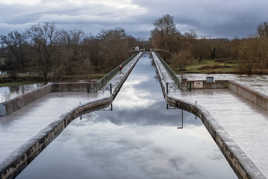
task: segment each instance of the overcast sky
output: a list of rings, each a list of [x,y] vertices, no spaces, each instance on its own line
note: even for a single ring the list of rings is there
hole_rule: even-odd
[[[11,30],[22,30],[34,24],[47,21],[56,23],[59,28],[63,28],[67,30],[72,29],[81,29],[94,35],[102,30],[110,29],[118,27],[124,28],[128,33],[141,38],[145,38],[149,37],[150,32],[153,28],[152,22],[165,14],[169,14],[173,16],[178,29],[182,32],[194,30],[201,36],[212,37],[242,37],[256,34],[257,25],[268,20],[268,0],[0,0],[0,33],[5,33]]]

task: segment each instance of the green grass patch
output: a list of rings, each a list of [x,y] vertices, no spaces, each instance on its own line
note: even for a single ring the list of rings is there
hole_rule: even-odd
[[[238,65],[232,61],[223,61],[225,62],[214,60],[202,60],[199,64],[198,60],[196,60],[191,64],[186,66],[185,68],[185,72],[188,73],[235,73],[239,70],[237,70]]]
[[[89,74],[88,77],[90,79],[98,79],[102,78],[105,74]]]

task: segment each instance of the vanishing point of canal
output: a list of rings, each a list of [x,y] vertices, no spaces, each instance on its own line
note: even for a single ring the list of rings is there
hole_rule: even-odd
[[[144,54],[139,61],[118,94],[111,107],[84,115],[80,121],[80,117],[74,121],[37,157],[22,172],[17,178],[19,179],[54,178],[60,179],[73,178],[85,179],[92,178],[105,179],[103,178],[116,179],[172,179],[176,178],[187,179],[194,179],[198,178],[211,179],[224,179],[237,178],[230,166],[200,120],[193,115],[185,111],[178,109],[167,109],[166,105],[156,73],[149,55]]]

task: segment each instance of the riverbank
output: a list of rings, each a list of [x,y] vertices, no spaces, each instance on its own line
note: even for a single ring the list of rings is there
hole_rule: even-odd
[[[234,74],[241,75],[246,74],[255,75],[253,74],[259,75],[263,75],[268,74],[268,69],[259,69],[253,70],[249,72],[244,69],[240,69],[238,62],[238,60],[228,59],[206,59],[199,61],[201,60],[194,59],[196,60],[191,60],[190,59],[191,63],[187,64],[182,68],[180,68],[178,63],[174,62],[168,61],[169,66],[177,73],[181,73],[182,72],[188,74],[196,73],[201,74]]]

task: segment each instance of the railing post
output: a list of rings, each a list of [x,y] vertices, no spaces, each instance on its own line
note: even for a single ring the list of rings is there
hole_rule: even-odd
[[[110,94],[112,97],[112,84],[110,82]]]
[[[189,91],[193,90],[192,89],[192,83],[190,81],[190,86]]]
[[[90,93],[90,83],[87,83],[87,93]]]
[[[166,92],[167,96],[169,91],[168,90],[168,82],[166,82]]]
[[[184,125],[184,118],[183,113],[183,109],[181,109],[181,126],[178,126],[177,129],[183,129]]]
[[[182,111],[182,129],[183,127],[184,123],[184,119],[183,116],[184,118],[183,113],[183,108]]]
[[[83,117],[83,114],[81,112],[80,119],[81,121]],[[81,100],[79,103],[80,108],[82,105]]]
[[[186,84],[187,87],[190,92],[192,87],[191,81],[188,81]]]

